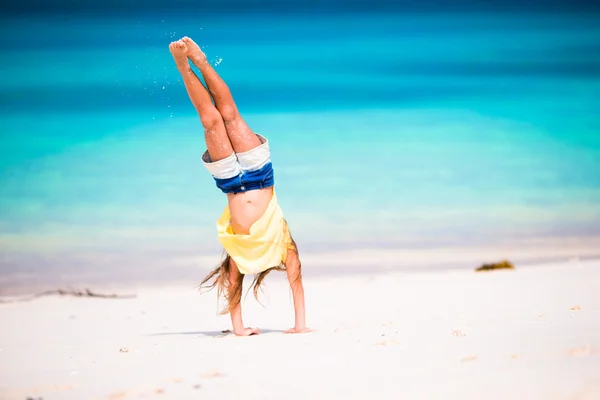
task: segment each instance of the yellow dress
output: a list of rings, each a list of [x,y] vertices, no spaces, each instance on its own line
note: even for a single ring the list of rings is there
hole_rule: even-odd
[[[231,215],[228,205],[217,222],[218,239],[228,254],[234,259],[241,274],[256,274],[286,262],[287,249],[291,244],[291,237],[281,209],[277,201],[275,191],[263,216],[250,227],[249,234],[234,234],[230,225]]]

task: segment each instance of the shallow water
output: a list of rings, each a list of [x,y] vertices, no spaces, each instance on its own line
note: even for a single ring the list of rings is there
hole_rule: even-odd
[[[294,235],[306,253],[367,248],[435,248],[442,245],[471,246],[518,242],[542,238],[598,238],[600,232],[600,28],[594,15],[578,13],[357,13],[330,13],[314,16],[286,13],[245,17],[230,13],[179,15],[160,12],[136,16],[117,14],[5,18],[2,30],[20,39],[2,41],[0,167],[0,270],[6,287],[44,278],[72,282],[123,278],[152,280],[177,279],[196,267],[188,258],[220,254],[214,224],[225,203],[199,159],[204,149],[202,131],[167,49],[169,41],[187,34],[198,41],[229,85],[248,124],[271,140],[279,198]]]

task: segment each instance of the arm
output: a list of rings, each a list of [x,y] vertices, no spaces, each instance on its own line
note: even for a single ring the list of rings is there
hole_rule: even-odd
[[[242,318],[241,300],[243,277],[240,273],[234,260],[230,257],[229,268],[229,281],[227,297],[229,305],[234,305],[230,309],[230,315],[234,334],[238,336],[248,336],[258,334],[259,332],[258,328],[245,328]]]
[[[286,333],[303,333],[311,331],[306,327],[305,320],[305,304],[303,282],[302,284],[301,266],[300,261],[297,253],[292,250],[288,250],[286,261],[286,268],[288,279],[293,296],[295,315],[295,323],[294,328],[289,329]]]

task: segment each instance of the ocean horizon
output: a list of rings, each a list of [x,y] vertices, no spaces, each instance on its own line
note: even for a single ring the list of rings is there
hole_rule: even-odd
[[[524,263],[574,260],[600,256],[600,27],[594,13],[461,12],[401,13],[254,14],[214,13],[75,14],[2,17],[3,39],[0,92],[0,294],[16,293],[35,287],[121,282],[158,284],[189,279],[192,286],[218,261],[222,251],[216,239],[216,221],[227,201],[202,165],[203,132],[168,50],[169,42],[188,35],[198,42],[230,88],[242,114],[254,131],[270,138],[278,198],[304,258],[305,274],[455,267],[470,268],[499,256]]]

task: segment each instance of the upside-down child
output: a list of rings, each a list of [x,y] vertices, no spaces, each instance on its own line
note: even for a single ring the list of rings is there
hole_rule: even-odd
[[[266,138],[253,132],[241,117],[228,87],[212,67],[198,45],[187,36],[171,43],[169,47],[182,78],[189,97],[198,114],[203,127],[207,149],[202,158],[204,164],[213,177],[218,188],[227,196],[228,204],[217,222],[218,238],[226,253],[224,261],[202,281],[201,286],[212,280],[211,288],[216,287],[219,295],[224,294],[227,304],[222,313],[230,313],[234,335],[243,336],[258,334],[259,329],[245,327],[242,318],[241,303],[243,279],[245,275],[254,274],[253,284],[255,297],[266,275],[273,270],[285,270],[292,291],[295,314],[295,325],[286,333],[302,333],[310,331],[305,324],[305,305],[300,261],[296,244],[291,236],[274,190],[274,175],[270,156],[269,143]],[[198,68],[206,84],[206,88],[191,68],[190,61]]]

